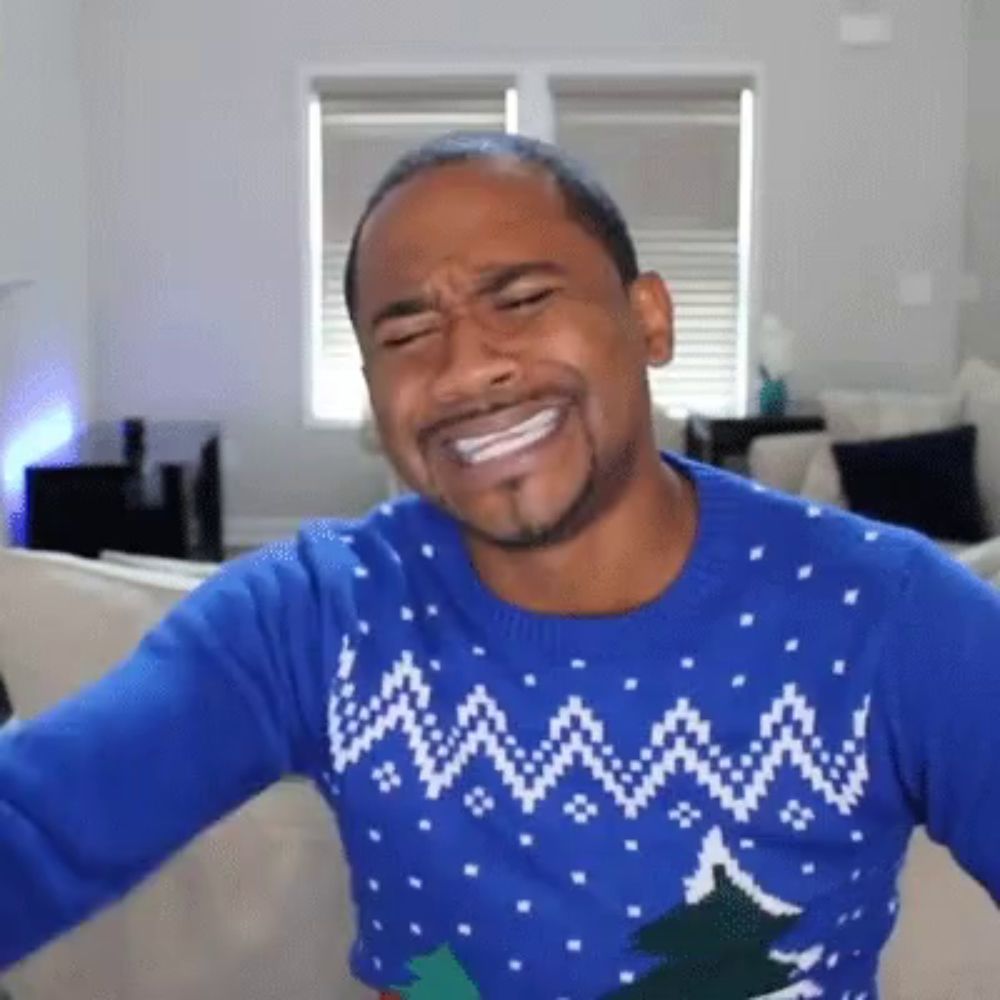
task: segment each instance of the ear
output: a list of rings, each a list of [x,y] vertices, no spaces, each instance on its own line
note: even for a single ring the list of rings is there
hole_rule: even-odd
[[[657,367],[669,364],[674,355],[674,314],[672,298],[663,279],[656,272],[644,272],[629,287],[629,297],[632,311],[645,342],[647,361],[650,366]]]

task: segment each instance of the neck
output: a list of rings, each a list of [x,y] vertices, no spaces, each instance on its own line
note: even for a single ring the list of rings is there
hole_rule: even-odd
[[[481,580],[501,599],[533,612],[566,615],[603,615],[621,613],[653,600],[679,576],[693,546],[697,523],[697,500],[694,486],[650,448],[650,454],[638,463],[628,485],[592,523],[571,538],[554,545],[524,550],[507,550],[470,535],[465,540]]]

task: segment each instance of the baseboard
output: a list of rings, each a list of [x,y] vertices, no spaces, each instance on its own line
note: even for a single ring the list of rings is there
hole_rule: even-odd
[[[255,548],[277,540],[294,536],[302,524],[311,518],[277,517],[236,517],[227,518],[224,525],[224,542],[227,550]]]

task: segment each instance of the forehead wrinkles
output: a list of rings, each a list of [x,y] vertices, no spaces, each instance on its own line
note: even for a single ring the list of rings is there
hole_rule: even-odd
[[[465,298],[473,292],[476,282],[476,270],[471,266],[449,258],[432,268],[422,283],[423,287],[433,299],[447,302]]]
[[[451,256],[440,261],[424,263],[417,254],[404,254],[375,266],[372,270],[379,273],[380,297],[424,297],[434,303],[448,304],[465,300],[476,292],[485,274],[505,264],[518,262],[509,254],[486,257],[478,253],[479,260],[466,260]]]
[[[456,232],[455,227],[429,226],[399,234],[375,227],[366,234],[359,253],[357,276],[361,293],[378,290],[384,294],[406,293],[413,294],[433,288],[445,295],[462,295],[470,290],[478,274],[488,267],[524,259],[525,253],[537,256],[523,239],[517,239],[510,227],[479,227]]]
[[[366,249],[364,268],[358,271],[366,288],[380,292],[379,298],[389,295],[426,295],[446,301],[468,298],[491,272],[531,260],[558,260],[569,266],[576,262],[567,260],[558,243],[538,239],[538,229],[531,233],[522,227],[507,227],[488,233],[453,234],[429,233],[426,239],[410,238],[402,242],[373,240]]]

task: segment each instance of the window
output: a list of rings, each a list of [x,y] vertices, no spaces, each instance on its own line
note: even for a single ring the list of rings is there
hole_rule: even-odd
[[[520,89],[501,80],[362,82],[329,81],[315,86],[310,130],[312,281],[312,309],[308,373],[311,420],[326,422],[358,422],[364,411],[366,396],[359,354],[343,300],[342,277],[350,235],[373,185],[398,155],[426,138],[457,128],[517,129],[516,116],[533,126],[524,130],[553,140],[589,165],[619,203],[629,223],[643,269],[658,270],[669,283],[676,306],[676,353],[672,365],[649,372],[654,402],[671,411],[741,412],[746,401],[746,340],[752,180],[752,95],[743,82],[604,78],[587,81],[550,75],[543,85]]]
[[[655,82],[645,88],[617,89],[555,84],[556,143],[592,167],[623,211],[634,240],[641,269],[658,271],[668,283],[675,305],[676,349],[671,365],[649,370],[652,399],[659,405],[672,411],[735,412],[742,406],[740,386],[746,381],[742,366],[740,199],[742,90],[686,93]]]

